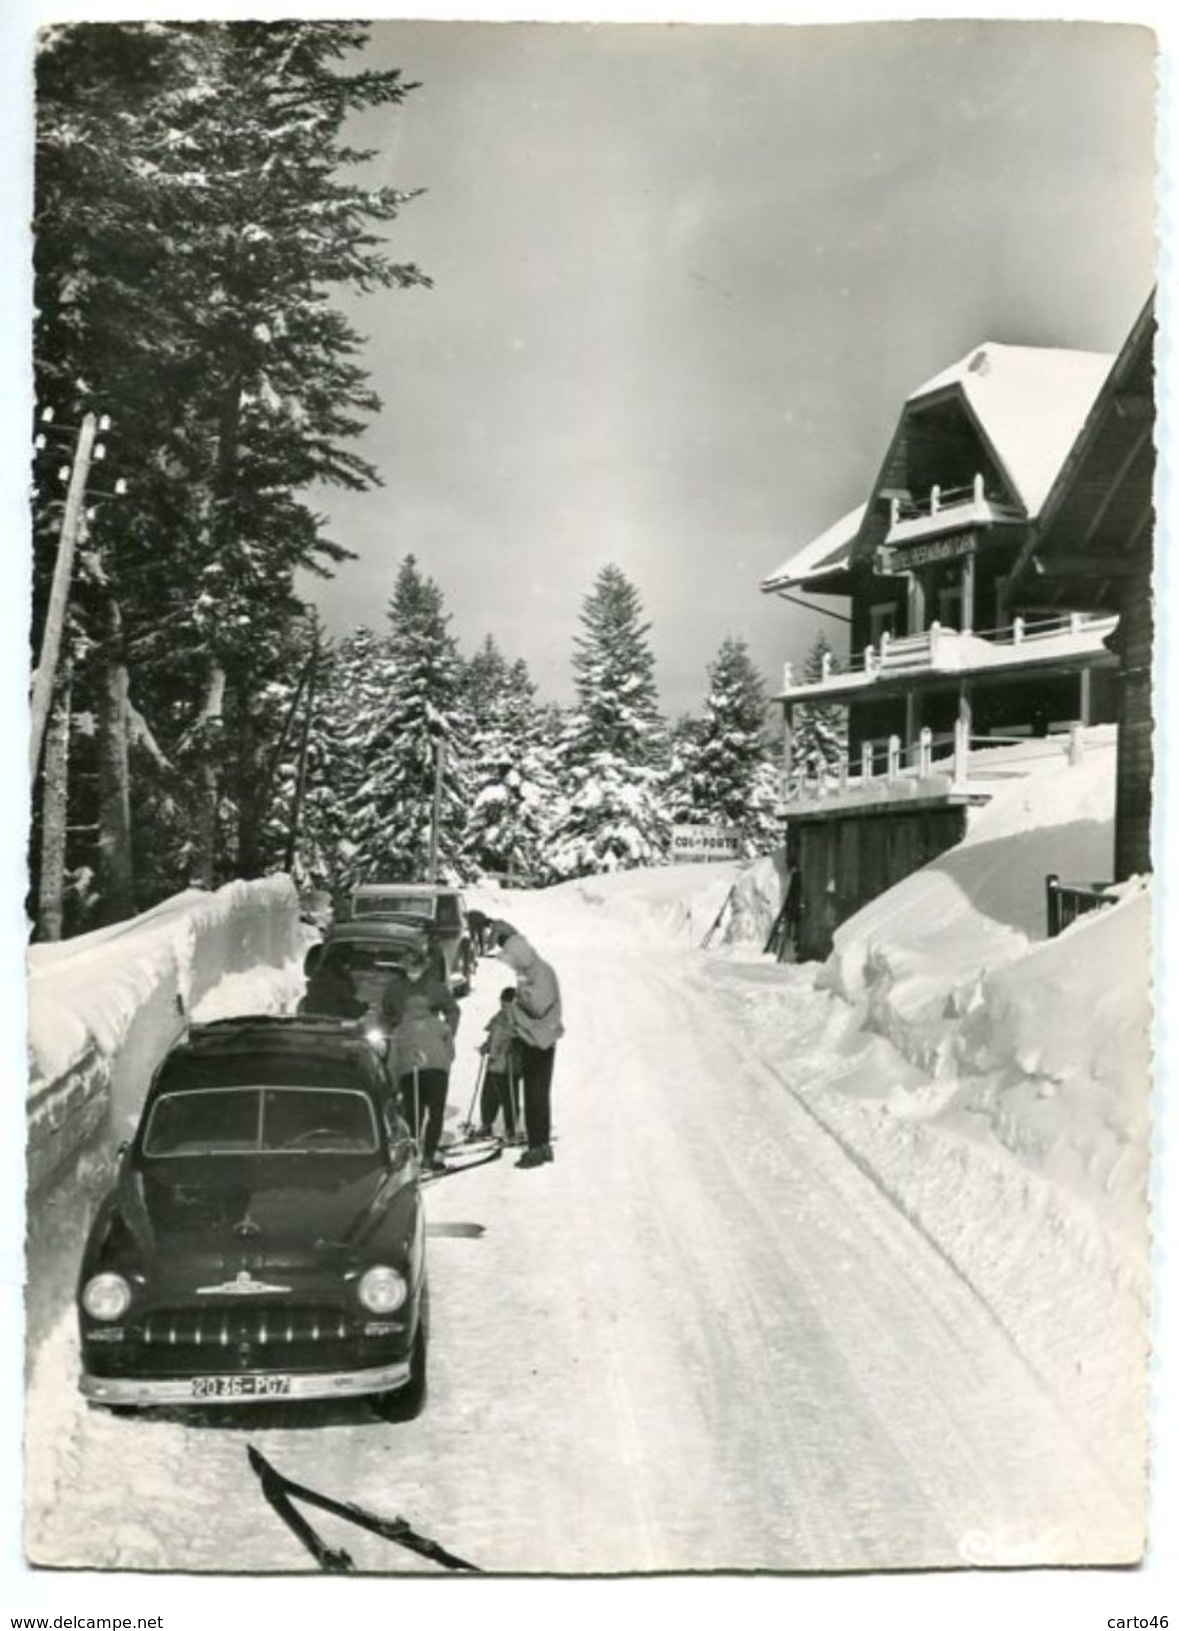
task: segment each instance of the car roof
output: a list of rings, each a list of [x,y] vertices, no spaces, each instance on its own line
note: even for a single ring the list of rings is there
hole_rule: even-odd
[[[292,1068],[301,1064],[314,1075],[316,1067],[344,1066],[360,1085],[370,1087],[381,1082],[376,1058],[357,1021],[318,1016],[265,1014],[238,1017],[192,1026],[164,1057],[155,1081],[169,1090],[234,1084],[232,1076],[219,1084],[214,1077],[195,1077],[190,1083],[184,1080],[188,1068],[215,1063],[228,1065],[254,1060],[260,1065],[286,1060]]]
[[[359,1055],[367,1046],[355,1020],[345,1020],[324,1016],[262,1014],[240,1016],[202,1024],[194,1024],[169,1053],[169,1058],[181,1052],[198,1057],[253,1052],[284,1053],[312,1053],[322,1057],[349,1057]]]

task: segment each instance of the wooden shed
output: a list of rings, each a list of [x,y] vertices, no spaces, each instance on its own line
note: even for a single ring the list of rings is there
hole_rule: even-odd
[[[787,864],[793,876],[789,938],[799,961],[826,959],[832,948],[834,931],[864,905],[959,842],[965,836],[967,799],[940,797],[860,806],[839,811],[817,808],[813,813],[792,811],[787,828]]]

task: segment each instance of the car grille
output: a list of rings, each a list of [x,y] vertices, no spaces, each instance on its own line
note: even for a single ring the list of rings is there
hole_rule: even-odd
[[[155,1348],[193,1348],[213,1350],[248,1343],[259,1348],[290,1348],[344,1340],[359,1334],[358,1323],[338,1307],[257,1305],[244,1307],[197,1309],[156,1309],[144,1317],[137,1334],[144,1345]]]

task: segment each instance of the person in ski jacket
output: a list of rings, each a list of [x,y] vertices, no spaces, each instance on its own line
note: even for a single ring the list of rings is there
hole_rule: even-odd
[[[406,1005],[415,997],[425,998],[428,1007],[445,1021],[453,1036],[457,1032],[461,1011],[446,979],[439,976],[428,953],[423,950],[407,952],[401,970],[388,981],[381,997],[380,1016],[385,1028],[392,1034],[400,1024]]]
[[[520,1058],[528,1148],[515,1165],[524,1168],[536,1167],[553,1160],[551,1141],[551,1090],[556,1044],[563,1032],[561,996],[556,973],[521,933],[512,930],[500,943],[500,956],[517,975],[516,998],[513,1007],[513,1021]]]
[[[497,1115],[502,1110],[505,1133],[509,1140],[515,1139],[519,1091],[518,1084],[519,1073],[514,1018],[515,988],[507,987],[501,992],[500,1007],[487,1023],[485,1038],[478,1051],[487,1059],[480,1099],[480,1135],[489,1135]]]
[[[423,956],[413,955],[406,959],[404,977],[391,980],[382,997],[381,1018],[390,1035],[387,1068],[396,1084],[401,1107],[419,1142],[424,1166],[433,1171],[440,1167],[436,1155],[442,1128],[460,1010],[448,986],[431,973]]]

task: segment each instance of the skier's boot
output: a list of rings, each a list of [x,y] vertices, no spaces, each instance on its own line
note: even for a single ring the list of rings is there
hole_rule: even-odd
[[[515,1164],[517,1168],[532,1168],[537,1167],[552,1159],[551,1152],[547,1146],[538,1146],[528,1148]]]

